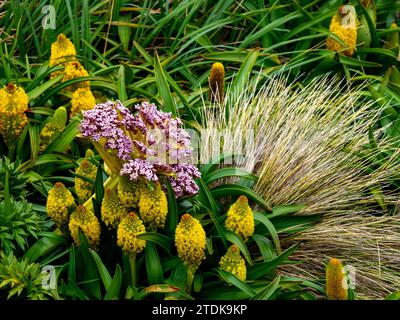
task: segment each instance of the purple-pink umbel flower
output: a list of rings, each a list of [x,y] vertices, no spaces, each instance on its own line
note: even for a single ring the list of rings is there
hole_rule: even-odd
[[[98,104],[91,110],[83,112],[83,118],[80,128],[82,135],[100,143],[106,150],[111,151],[121,163],[120,174],[128,176],[132,180],[144,179],[148,181],[159,181],[159,175],[165,175],[171,183],[177,197],[195,194],[199,191],[194,179],[200,177],[200,173],[196,166],[192,164],[192,149],[190,145],[190,136],[184,128],[181,119],[172,117],[172,114],[158,110],[156,106],[147,102],[134,106],[137,112],[133,114],[119,101],[114,102],[110,101]]]

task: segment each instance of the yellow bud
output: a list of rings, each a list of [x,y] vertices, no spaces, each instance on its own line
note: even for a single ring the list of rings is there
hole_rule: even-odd
[[[210,93],[210,99],[211,101],[215,101],[221,103],[224,99],[224,67],[222,63],[217,62],[212,65],[212,66],[209,79]]]
[[[59,107],[54,114],[50,119],[44,126],[40,133],[40,150],[43,151],[64,129],[66,124],[67,118],[67,113],[65,107]]]
[[[70,191],[66,188],[64,184],[60,182],[57,182],[48,194],[46,206],[47,212],[49,216],[55,223],[58,227],[63,228],[67,224],[68,220],[69,213],[73,211],[76,207],[74,199]]]
[[[75,172],[79,176],[75,176],[75,190],[80,202],[83,203],[87,201],[90,197],[92,195],[93,183],[85,180],[79,177],[80,176],[85,177],[94,181],[96,178],[97,170],[96,166],[89,162],[89,161],[85,159],[80,162],[78,167]]]
[[[189,267],[193,268],[197,268],[205,258],[206,238],[206,234],[202,226],[199,221],[188,214],[184,214],[176,228],[175,235],[175,245],[177,249],[178,254],[181,260]]]
[[[344,273],[343,266],[340,260],[336,259],[331,259],[327,265],[326,270],[326,294],[328,300],[347,300],[348,296],[348,292],[344,285],[345,274]]]
[[[71,109],[70,116],[72,117],[77,114],[83,111],[91,110],[95,105],[96,103],[95,99],[90,89],[86,88],[79,88],[73,93],[71,101]]]
[[[240,196],[237,200],[229,209],[227,214],[227,218],[225,222],[225,227],[229,230],[234,232],[238,235],[245,241],[254,233],[254,219],[252,211],[248,203],[248,199],[244,196]]]
[[[139,207],[140,217],[150,230],[155,230],[158,228],[164,228],[167,215],[168,211],[168,204],[166,196],[161,187],[160,183],[158,181],[153,188],[144,185],[141,191],[139,199]]]
[[[246,267],[245,262],[240,253],[239,249],[236,245],[232,245],[224,256],[222,256],[220,261],[219,264],[222,269],[233,274],[241,280],[244,281],[246,280]]]
[[[348,56],[352,56],[356,50],[357,36],[357,19],[354,6],[349,5],[345,5],[340,8],[336,15],[332,18],[330,26],[329,31],[335,34],[347,45],[344,47],[338,42],[331,37],[327,37],[327,49],[340,52]]]
[[[117,234],[117,243],[123,250],[125,254],[129,257],[135,257],[138,253],[142,252],[146,244],[146,241],[138,238],[139,235],[146,232],[143,222],[137,217],[137,215],[132,212],[124,218],[123,218],[118,227]]]
[[[127,209],[121,204],[115,191],[111,189],[107,189],[103,198],[101,209],[101,214],[103,222],[110,228],[116,228],[122,219],[128,215]]]
[[[93,212],[87,210],[85,206],[81,205],[72,213],[70,218],[69,225],[69,229],[72,237],[76,245],[78,246],[80,245],[79,234],[79,228],[86,237],[88,241],[89,246],[93,248],[97,248],[99,246],[101,229],[100,224],[97,218]]]

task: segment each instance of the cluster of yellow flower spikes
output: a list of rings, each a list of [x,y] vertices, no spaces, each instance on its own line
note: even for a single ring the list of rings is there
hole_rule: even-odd
[[[248,198],[242,195],[237,200],[229,209],[227,214],[227,218],[225,222],[225,226],[228,230],[232,231],[241,237],[245,242],[254,232],[254,219],[252,211],[248,203]]]
[[[326,295],[328,300],[348,300],[348,290],[346,286],[346,277],[343,266],[340,260],[334,258],[329,261],[326,267]]]
[[[240,253],[240,252],[239,248],[235,245],[231,245],[233,246],[229,247],[227,253],[223,256],[221,258],[220,262],[219,262],[221,269],[231,273],[240,279],[240,280],[245,281],[246,279],[246,267],[245,262]]]
[[[146,241],[138,238],[139,235],[145,233],[145,228],[142,221],[138,217],[135,213],[131,212],[131,213],[123,218],[118,227],[117,234],[117,243],[123,250],[126,255],[130,257],[135,257],[138,253],[142,252],[146,244]]]
[[[28,97],[23,88],[11,83],[1,89],[0,90],[0,131],[6,144],[10,146],[14,144],[21,134],[28,121],[28,119],[24,112],[28,110]]]
[[[206,238],[206,234],[202,226],[199,221],[188,214],[184,214],[176,228],[175,235],[175,245],[177,249],[178,254],[180,258],[189,268],[196,269],[201,263],[205,258]]]
[[[63,34],[59,34],[56,41],[51,45],[50,67],[58,66],[62,66],[63,70],[58,70],[52,73],[51,77],[53,78],[59,75],[63,74],[63,82],[73,79],[89,76],[88,73],[77,59],[76,56],[76,50],[72,42]],[[64,91],[72,91],[71,110],[70,115],[71,117],[79,113],[79,112],[92,109],[96,103],[95,99],[91,91],[89,81],[82,81],[69,86],[64,89]]]
[[[326,43],[329,50],[337,51],[342,53],[348,56],[352,56],[356,50],[357,38],[357,19],[356,12],[354,6],[350,5],[342,5],[336,14],[332,19],[330,24],[329,31],[335,34],[346,45],[344,46],[333,38],[334,37],[329,36]]]

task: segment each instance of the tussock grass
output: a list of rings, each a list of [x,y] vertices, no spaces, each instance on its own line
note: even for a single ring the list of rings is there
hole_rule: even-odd
[[[247,131],[254,130],[254,140],[246,150],[241,150],[245,157],[237,160],[238,165],[258,175],[259,179],[254,188],[259,193],[273,206],[295,203],[304,204],[305,208],[297,214],[306,215],[318,213],[322,215],[322,221],[315,226],[290,238],[287,242],[304,241],[303,247],[298,250],[297,257],[305,262],[299,267],[291,267],[286,271],[298,275],[312,275],[317,278],[323,276],[324,265],[330,257],[337,257],[357,268],[359,285],[356,291],[365,297],[382,297],[387,293],[400,287],[399,265],[400,221],[398,216],[385,216],[385,214],[394,213],[398,199],[398,189],[393,183],[400,173],[399,152],[383,134],[383,130],[375,130],[373,137],[370,130],[382,116],[384,107],[376,107],[371,101],[364,98],[364,93],[360,87],[349,88],[345,82],[327,76],[314,79],[304,86],[287,82],[284,76],[269,79],[258,91],[253,82],[242,92],[227,92],[224,103],[204,109],[204,127],[218,129],[209,131],[206,141],[218,140],[217,131],[224,130],[231,133],[223,136],[224,145],[237,148]]]

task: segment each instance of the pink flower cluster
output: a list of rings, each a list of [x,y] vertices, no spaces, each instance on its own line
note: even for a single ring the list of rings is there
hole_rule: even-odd
[[[159,181],[159,175],[167,176],[174,190],[177,197],[198,193],[198,187],[194,180],[200,177],[200,173],[196,166],[191,163],[192,150],[190,146],[190,135],[182,128],[183,124],[180,118],[173,118],[171,114],[158,110],[155,105],[145,102],[135,107],[137,112],[133,114],[118,101],[114,102],[109,101],[105,103],[98,104],[91,110],[84,112],[80,128],[82,135],[102,144],[106,150],[111,150],[121,162],[122,168],[119,174],[126,175],[132,180],[144,179],[148,181]]]

